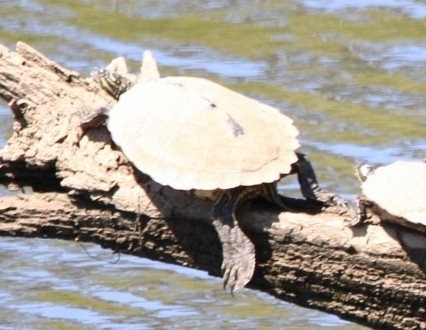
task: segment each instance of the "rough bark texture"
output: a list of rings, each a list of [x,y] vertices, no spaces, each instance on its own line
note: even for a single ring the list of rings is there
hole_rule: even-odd
[[[91,78],[83,79],[80,75],[53,62],[23,43],[18,43],[14,52],[0,45],[0,96],[8,101],[15,118],[13,135],[0,153],[0,183],[21,186],[32,186],[36,193],[25,195],[0,198],[0,235],[76,239],[95,242],[115,250],[206,270],[212,274],[220,276],[221,248],[210,219],[211,202],[200,199],[189,192],[175,191],[157,184],[144,175],[133,170],[124,156],[111,143],[109,134],[104,126],[85,130],[80,127],[74,113],[86,107],[114,104],[114,100],[98,88]],[[324,310],[375,328],[392,329],[426,329],[426,235],[388,224],[363,226],[352,230],[344,225],[345,217],[330,211],[321,211],[314,205],[303,201],[289,200],[306,212],[280,212],[269,205],[254,202],[245,204],[238,214],[243,228],[255,244],[258,264],[251,286],[302,305]]]

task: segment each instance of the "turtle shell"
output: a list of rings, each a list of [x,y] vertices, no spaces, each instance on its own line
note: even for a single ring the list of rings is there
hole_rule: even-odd
[[[295,151],[299,146],[297,138],[298,130],[291,119],[284,115],[277,109],[232,91],[218,84],[202,78],[186,77],[168,77],[140,82],[121,96],[119,101],[109,114],[107,125],[113,140],[137,169],[149,176],[158,183],[182,190],[196,189],[201,190],[227,189],[239,186],[247,186],[276,181],[281,175],[290,173],[291,166],[297,159]]]
[[[362,185],[363,193],[367,199],[372,201],[391,215],[403,218],[412,223],[426,226],[426,162],[416,162],[398,161],[389,165],[380,167],[374,170],[374,172],[368,176],[366,180]]]

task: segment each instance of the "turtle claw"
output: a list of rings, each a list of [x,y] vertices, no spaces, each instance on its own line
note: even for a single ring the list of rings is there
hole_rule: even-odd
[[[80,125],[83,129],[101,126],[101,125],[105,123],[109,108],[105,106],[94,107],[96,108],[83,107],[79,108],[74,114],[78,119]]]
[[[224,290],[229,289],[232,294],[234,290],[242,289],[252,278],[255,268],[255,249],[253,244],[244,234],[237,225],[230,229],[228,239],[233,244],[223,244],[223,260],[222,264],[223,284]]]
[[[316,190],[316,200],[321,202],[329,206],[333,206],[337,207],[348,208],[349,206],[348,202],[338,195],[325,189],[324,189],[317,187]]]
[[[225,263],[224,261],[222,265],[223,281],[223,290],[227,290],[228,287],[230,291],[232,294],[235,288],[235,270],[230,269],[226,267]]]
[[[355,211],[355,215],[352,214],[348,217],[344,219],[344,223],[347,227],[352,228],[361,226],[365,221],[359,214],[356,209]],[[354,213],[353,211],[352,213]]]
[[[245,252],[241,251],[238,253],[231,256],[225,256],[222,264],[223,282],[223,289],[226,291],[228,288],[232,295],[234,291],[243,288],[251,279],[253,275],[255,267],[254,246],[251,253],[247,254]]]

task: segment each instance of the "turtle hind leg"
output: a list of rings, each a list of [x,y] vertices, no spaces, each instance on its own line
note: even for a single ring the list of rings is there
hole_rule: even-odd
[[[330,206],[335,206],[343,208],[348,208],[348,203],[342,198],[336,194],[326,190],[319,187],[314,170],[311,164],[304,154],[300,153],[296,153],[298,158],[297,162],[293,164],[292,173],[297,173],[299,182],[303,196],[307,199],[314,200],[318,201]]]
[[[242,190],[237,188],[223,193],[217,199],[213,208],[212,216],[213,224],[218,234],[222,246],[223,260],[222,265],[223,283],[224,289],[230,288],[231,293],[235,290],[242,288],[251,280],[255,269],[255,249],[253,244],[240,228],[237,221],[235,214],[236,207],[243,198]]]
[[[267,200],[269,202],[275,205],[281,209],[282,210],[287,211],[291,211],[295,212],[295,208],[293,206],[289,205],[288,205],[283,201],[282,196],[279,195],[277,189],[277,182],[274,182],[270,183],[264,183],[260,186],[261,192],[261,196]]]

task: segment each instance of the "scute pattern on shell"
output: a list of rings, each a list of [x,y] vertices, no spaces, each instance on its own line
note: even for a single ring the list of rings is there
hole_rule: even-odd
[[[362,185],[363,192],[367,199],[373,201],[383,209],[395,216],[404,218],[410,222],[426,226],[426,162],[416,162],[398,161],[389,165],[380,167],[375,170],[373,174],[369,175],[367,179]]]
[[[289,174],[292,163],[296,162],[295,150],[299,147],[297,136],[299,132],[291,120],[276,109],[244,96],[206,79],[189,77],[168,77],[141,82],[122,95],[118,103],[109,113],[108,127],[114,141],[122,150],[126,156],[140,171],[149,175],[158,183],[182,190],[196,189],[201,190],[228,189],[242,185],[247,186],[278,180],[282,174]]]

